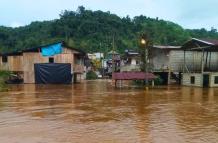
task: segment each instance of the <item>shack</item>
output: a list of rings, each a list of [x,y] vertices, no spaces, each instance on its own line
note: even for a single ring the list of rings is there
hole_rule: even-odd
[[[183,44],[182,49],[184,54],[182,55],[184,56],[183,61],[183,73],[182,84],[188,86],[209,87],[218,87],[218,40],[199,39],[193,38],[192,39]],[[190,62],[187,61],[187,57],[190,57],[189,53],[192,52],[193,54],[193,60],[190,66]]]
[[[85,69],[84,62],[86,55],[84,51],[67,46],[64,42],[58,42],[47,45],[43,45],[38,47],[30,48],[20,51],[9,53],[4,53],[0,55],[0,66],[1,70],[6,70],[11,71],[19,76],[23,79],[24,83],[71,83],[73,79],[75,79],[78,74],[82,78],[85,74]],[[44,80],[39,81],[37,77],[44,77],[45,82]],[[66,82],[62,81],[65,80]],[[50,74],[45,73],[51,73]]]
[[[120,70],[121,72],[128,71],[138,71],[142,70],[140,68],[141,56],[139,52],[132,50],[127,50],[129,49],[125,50],[125,53],[123,57],[122,57]]]

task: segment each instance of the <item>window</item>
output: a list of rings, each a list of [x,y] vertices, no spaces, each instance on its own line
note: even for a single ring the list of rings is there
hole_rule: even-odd
[[[54,63],[54,58],[53,57],[49,57],[49,63]]]
[[[3,63],[7,63],[8,61],[8,57],[6,56],[2,56],[2,61]]]
[[[195,84],[195,76],[191,76],[191,84]]]
[[[214,79],[214,84],[218,84],[218,76],[215,76]]]

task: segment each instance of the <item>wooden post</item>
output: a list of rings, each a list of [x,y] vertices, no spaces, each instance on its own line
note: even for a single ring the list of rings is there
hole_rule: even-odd
[[[154,84],[154,80],[152,80],[152,87],[154,87],[155,83]]]
[[[183,67],[183,75],[185,72],[186,60],[185,59],[186,55],[186,51],[184,49],[184,54]]]
[[[202,49],[202,53],[201,66],[201,72],[203,75],[204,71],[204,49]]]
[[[210,71],[211,63],[211,53],[210,51],[209,60],[209,67],[208,67]]]
[[[168,74],[168,86],[170,83],[171,75],[171,71],[169,67]]]
[[[205,68],[207,71],[208,65],[207,67],[208,63],[208,52],[207,50],[206,55]]]

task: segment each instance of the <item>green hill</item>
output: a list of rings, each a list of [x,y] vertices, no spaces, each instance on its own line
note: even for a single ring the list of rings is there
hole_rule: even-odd
[[[65,11],[60,14],[60,18],[55,20],[49,21],[37,22],[33,22],[29,25],[23,27],[15,28],[6,27],[0,26],[0,48],[1,52],[6,52],[19,50],[32,47],[50,43],[64,40],[68,45],[76,48],[80,48],[88,52],[103,52],[110,51],[112,47],[113,36],[115,41],[115,46],[118,51],[123,52],[127,48],[131,49],[138,47],[138,40],[142,32],[146,32],[154,44],[171,45],[180,45],[191,37],[202,38],[218,38],[218,34],[217,30],[212,28],[209,32],[205,29],[184,29],[180,26],[172,22],[168,21],[161,20],[157,18],[151,18],[144,16],[137,16],[132,19],[127,16],[122,18],[116,15],[109,12],[95,11],[87,10],[82,6],[80,6],[77,11]]]

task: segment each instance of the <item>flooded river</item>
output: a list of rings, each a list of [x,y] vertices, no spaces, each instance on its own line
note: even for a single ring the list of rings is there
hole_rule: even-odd
[[[11,92],[0,93],[0,143],[218,143],[218,89],[208,89],[172,86],[168,87],[157,87],[153,89],[146,90],[138,88],[113,88],[111,81],[88,81],[82,84],[68,85],[16,85],[10,86]]]

